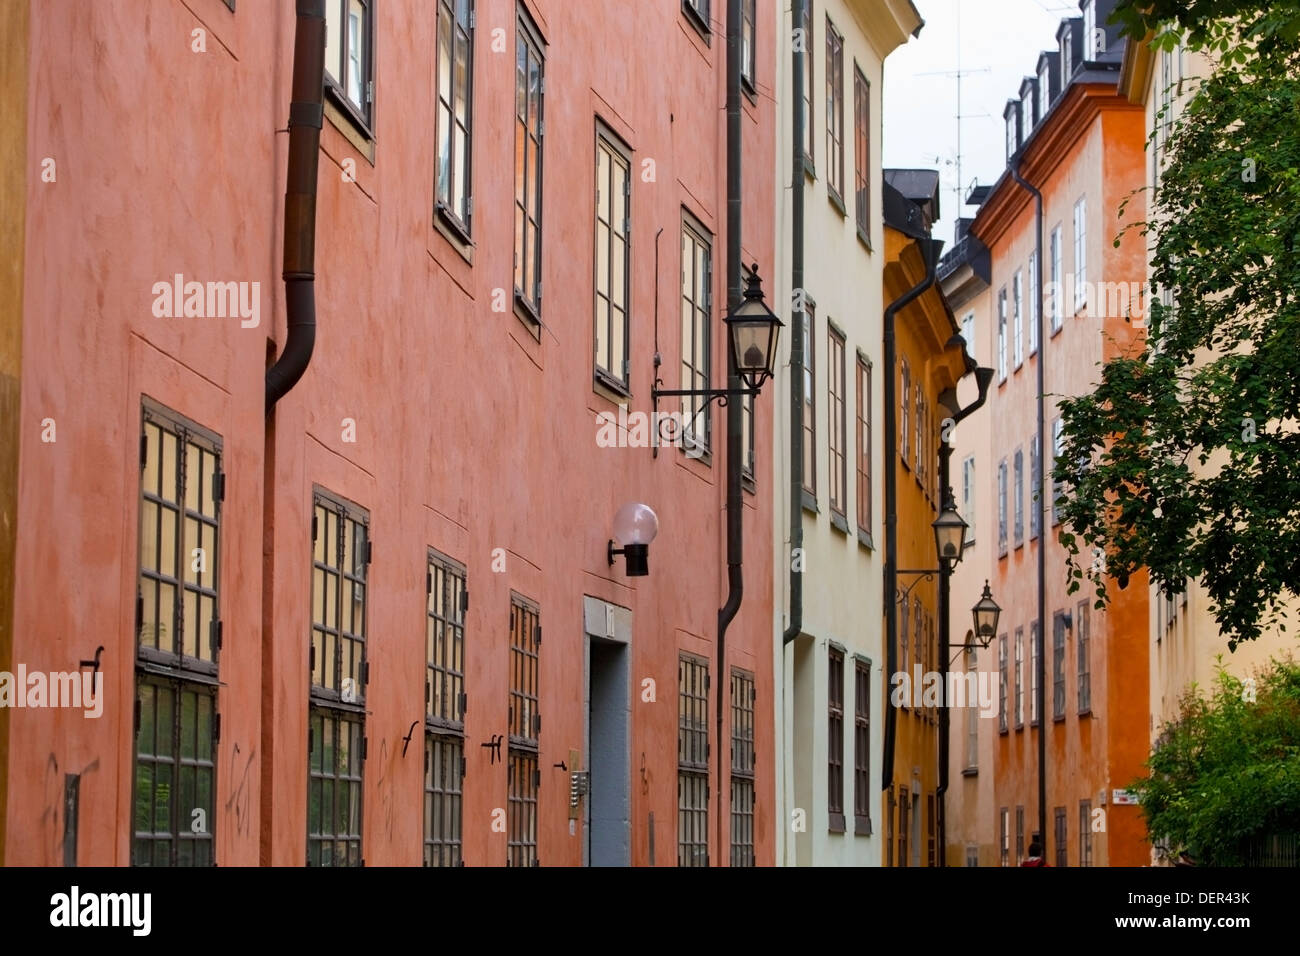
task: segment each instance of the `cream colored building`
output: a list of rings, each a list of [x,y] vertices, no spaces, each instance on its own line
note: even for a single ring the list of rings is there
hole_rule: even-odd
[[[797,306],[806,303],[804,372],[791,375],[792,328],[783,333],[775,387],[768,391],[775,406],[774,649],[777,688],[777,758],[776,859],[782,865],[881,865],[883,847],[881,806],[883,486],[882,438],[880,433],[883,282],[881,95],[884,59],[921,29],[922,19],[910,0],[801,0],[805,22],[792,22],[798,2],[776,4],[775,30],[780,52],[773,90],[780,119],[777,153],[778,204],[774,301],[798,322]],[[803,43],[805,69],[804,278],[798,298],[792,285],[794,145],[792,106],[792,43]],[[791,427],[800,428],[806,439],[799,517],[803,546],[795,548],[791,515]],[[791,626],[791,566],[801,568],[802,614],[794,641],[782,640]],[[806,407],[792,420],[791,384],[805,391]]]
[[[1211,686],[1220,663],[1230,674],[1243,679],[1270,659],[1300,652],[1297,636],[1273,630],[1231,652],[1210,611],[1210,599],[1199,582],[1189,581],[1184,591],[1170,599],[1152,585],[1150,605],[1150,678],[1151,740],[1157,739],[1165,722],[1178,716],[1181,696],[1193,685],[1204,688]],[[1148,141],[1147,174],[1148,187],[1157,185],[1164,162],[1169,126],[1177,119],[1194,93],[1199,79],[1208,74],[1212,64],[1205,56],[1180,46],[1171,51],[1153,50],[1148,42],[1128,46],[1121,70],[1120,90],[1131,102],[1145,104]],[[1295,601],[1287,607],[1288,617],[1294,622],[1297,608]],[[1213,457],[1206,468],[1220,465]]]

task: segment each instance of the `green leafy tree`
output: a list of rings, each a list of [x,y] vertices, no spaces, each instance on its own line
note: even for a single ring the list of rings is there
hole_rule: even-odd
[[[1147,763],[1149,775],[1130,786],[1136,791],[1151,841],[1175,851],[1185,848],[1201,866],[1239,866],[1248,863],[1252,846],[1258,848],[1263,838],[1300,830],[1300,664],[1279,660],[1244,683],[1220,669],[1211,695],[1207,699],[1193,689],[1183,698],[1180,718],[1167,724]]]
[[[1231,649],[1284,620],[1283,604],[1300,590],[1300,246],[1300,43],[1292,38],[1300,21],[1300,0],[1286,0],[1252,16],[1258,5],[1228,0],[1123,4],[1119,12],[1143,29],[1149,24],[1134,9],[1152,9],[1156,17],[1175,16],[1211,46],[1230,36],[1233,56],[1223,58],[1192,94],[1181,116],[1169,126],[1166,162],[1157,193],[1146,198],[1148,221],[1128,223],[1154,245],[1146,338],[1103,366],[1093,393],[1061,401],[1065,443],[1053,477],[1067,486],[1062,504],[1071,592],[1090,581],[1103,608],[1110,577],[1121,587],[1142,567],[1167,594],[1181,591],[1188,579],[1199,579],[1209,595],[1212,612]],[[1230,23],[1186,18],[1206,11],[1238,18]],[[1172,45],[1177,34],[1167,30],[1157,42]]]
[[[1186,34],[1186,40],[1192,46],[1235,61],[1250,55],[1249,45],[1257,41],[1286,43],[1300,40],[1300,0],[1120,0],[1110,19],[1121,24],[1125,35],[1137,41],[1149,33],[1160,34],[1176,28]]]

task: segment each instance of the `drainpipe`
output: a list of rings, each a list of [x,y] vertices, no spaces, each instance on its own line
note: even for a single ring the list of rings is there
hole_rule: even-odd
[[[730,684],[726,670],[725,641],[727,628],[738,613],[743,595],[742,553],[743,505],[741,480],[743,445],[743,396],[732,395],[726,406],[727,447],[726,536],[729,592],[725,605],[719,610],[717,655],[718,677],[716,725],[717,783],[720,795],[724,782],[724,704]],[[741,68],[740,36],[742,29],[741,0],[728,0],[726,53],[727,243],[728,314],[738,308],[742,298],[741,185],[742,162],[740,86]],[[733,393],[742,388],[732,351],[727,347],[727,389]],[[727,845],[724,839],[723,814],[716,813],[719,859]]]
[[[884,309],[883,353],[884,375],[885,451],[885,513],[886,539],[884,573],[886,660],[885,687],[889,686],[890,676],[897,670],[897,461],[897,434],[895,373],[896,369],[895,320],[898,313],[934,285],[939,251],[943,244],[940,240],[917,238],[926,266],[926,273],[921,282],[893,301]],[[892,786],[896,724],[896,709],[890,704],[885,706],[885,722],[882,761],[882,791]]]
[[[946,820],[945,797],[949,785],[950,721],[951,711],[949,703],[939,711],[939,780],[936,790],[937,837],[939,850],[936,857],[938,866],[946,867]],[[940,683],[946,692],[950,662],[951,635],[950,584],[952,571],[946,562],[940,562],[938,611],[939,619]],[[951,416],[951,426],[955,426],[985,404],[994,372],[992,368],[974,368],[979,393],[973,404],[955,410]],[[941,440],[939,454],[939,481],[943,494],[942,508],[955,503],[951,483],[952,430],[948,429],[949,440]],[[953,408],[956,403],[955,389],[949,407]],[[975,364],[968,357],[968,370]],[[958,344],[950,339],[949,346]],[[964,350],[964,340],[960,340]]]
[[[297,0],[291,102],[289,118],[289,149],[284,214],[283,274],[288,335],[284,348],[274,365],[265,373],[266,413],[269,417],[277,402],[298,382],[308,366],[314,347],[316,324],[314,290],[314,247],[320,131],[323,119],[323,89],[326,34],[325,0]]]
[[[1009,168],[1014,180],[1035,198],[1036,209],[1036,281],[1041,301],[1035,303],[1036,332],[1039,351],[1036,364],[1037,410],[1037,427],[1036,438],[1039,464],[1038,511],[1039,538],[1037,552],[1037,611],[1039,652],[1035,671],[1038,685],[1036,700],[1039,721],[1037,746],[1038,768],[1038,834],[1046,855],[1046,789],[1045,640],[1045,560],[1047,537],[1045,498],[1042,492],[1046,466],[1044,435],[1045,414],[1044,389],[1045,340],[1041,305],[1043,254],[1043,202],[1041,192],[1022,177],[1020,167],[1024,157],[1018,154]]]

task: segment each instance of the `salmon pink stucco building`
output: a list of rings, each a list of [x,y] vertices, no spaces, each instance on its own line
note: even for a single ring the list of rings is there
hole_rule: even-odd
[[[0,708],[0,863],[52,865],[390,865],[769,864],[773,863],[772,398],[753,401],[743,509],[745,595],[720,657],[717,614],[727,598],[725,408],[689,405],[690,447],[598,443],[599,415],[651,411],[651,388],[723,387],[726,373],[727,196],[725,9],[702,0],[636,6],[539,0],[324,0],[296,4],[326,19],[324,85],[295,84],[296,5],[198,0],[53,0],[0,7],[4,265],[0,280],[0,669],[102,674],[103,716],[55,707]],[[760,0],[743,45],[741,254],[767,278],[773,261],[775,10]],[[314,264],[315,346],[302,378],[267,411],[267,370],[292,341],[280,251]],[[284,220],[309,202],[287,170],[292,131],[317,125],[314,257]],[[645,577],[609,550],[617,511],[635,502],[658,514]]]

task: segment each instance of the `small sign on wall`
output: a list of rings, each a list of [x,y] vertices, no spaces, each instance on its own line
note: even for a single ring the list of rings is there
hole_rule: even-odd
[[[1117,805],[1133,805],[1138,803],[1137,795],[1131,790],[1121,789],[1114,789],[1112,792],[1112,804]]]

